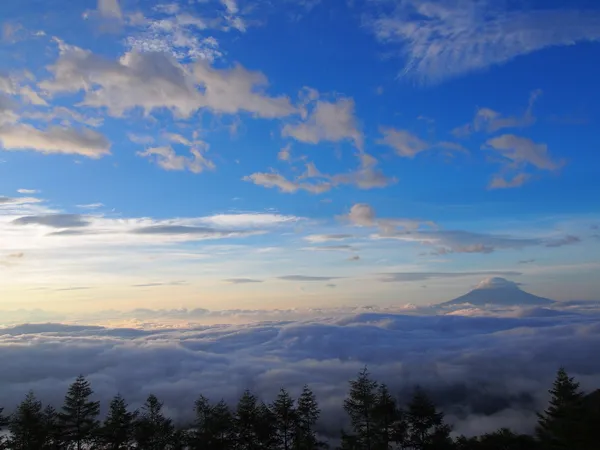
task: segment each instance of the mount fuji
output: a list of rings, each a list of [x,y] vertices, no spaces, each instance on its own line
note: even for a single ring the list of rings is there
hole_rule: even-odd
[[[553,304],[553,300],[537,296],[524,291],[519,288],[518,284],[503,278],[493,277],[484,280],[474,289],[468,293],[457,298],[441,304],[440,306],[452,306],[467,303],[476,306],[492,305],[497,306],[545,306]]]

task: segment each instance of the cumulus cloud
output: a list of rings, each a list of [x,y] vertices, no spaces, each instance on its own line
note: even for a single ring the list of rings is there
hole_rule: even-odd
[[[277,156],[279,160],[284,161],[290,161],[291,157],[291,145],[288,145],[284,147],[279,151]]]
[[[427,390],[444,411],[457,433],[484,433],[510,424],[519,432],[531,432],[536,421],[535,411],[546,407],[548,389],[559,365],[564,365],[571,375],[581,381],[584,390],[596,389],[600,382],[600,363],[588,356],[600,352],[600,331],[597,311],[576,315],[552,315],[477,317],[454,315],[421,316],[376,312],[331,316],[295,321],[275,321],[240,326],[228,325],[157,329],[108,328],[88,325],[34,324],[5,328],[0,331],[0,358],[6,362],[0,375],[0,395],[9,414],[31,388],[44,401],[59,407],[68,386],[79,373],[85,373],[91,382],[96,398],[106,404],[116,392],[123,392],[133,408],[139,407],[150,393],[156,394],[177,422],[192,419],[194,396],[202,393],[214,401],[235,402],[244,388],[249,388],[266,401],[271,401],[283,385],[296,396],[307,382],[315,392],[323,410],[319,430],[326,436],[339,436],[339,429],[347,424],[341,407],[350,381],[366,365],[377,380],[388,383],[390,390],[404,401],[417,383]],[[182,318],[207,315],[207,310],[189,311],[164,311]],[[152,311],[139,310],[136,317],[157,317]]]
[[[295,193],[299,191],[304,191],[315,194],[319,194],[329,191],[332,187],[331,183],[323,182],[315,183],[292,181],[277,173],[265,173],[258,172],[244,177],[243,180],[268,188],[276,188],[283,193]]]
[[[122,11],[118,0],[98,0],[98,6],[97,6],[99,14],[104,18],[121,20],[123,17]]]
[[[396,178],[386,176],[380,169],[376,168],[378,161],[369,154],[363,152],[359,153],[359,167],[346,173],[328,174],[321,172],[314,163],[307,163],[305,172],[291,180],[275,172],[267,173],[254,173],[242,179],[267,188],[276,188],[285,193],[295,193],[299,191],[304,191],[315,194],[319,194],[330,191],[332,188],[345,185],[350,185],[366,190],[385,187],[397,182]]]
[[[539,170],[550,171],[556,171],[566,164],[566,160],[555,160],[549,155],[547,145],[540,143],[536,143],[530,139],[510,134],[505,134],[488,140],[482,145],[482,149],[490,150],[495,152],[502,158],[500,162],[503,164],[503,171],[507,171],[522,170],[527,167],[532,167]],[[491,188],[512,188],[521,186],[532,177],[529,173],[519,172],[508,180],[500,174],[494,176],[489,186]]]
[[[506,178],[500,175],[494,175],[489,185],[489,189],[502,189],[519,187],[523,185],[531,178],[531,174],[521,173],[515,175],[511,178]]]
[[[433,83],[508,62],[517,56],[529,54],[548,47],[600,40],[600,13],[596,10],[583,11],[572,8],[550,8],[536,9],[511,5],[510,10],[506,3],[484,0],[475,2],[468,0],[444,0],[424,1],[410,0],[399,3],[386,0],[381,3],[384,7],[367,24],[381,42],[395,46],[406,59],[404,73],[428,83]]]
[[[355,226],[364,227],[379,227],[381,235],[388,235],[405,234],[397,229],[402,229],[411,233],[417,230],[422,226],[435,227],[435,223],[428,221],[423,221],[412,219],[386,218],[377,218],[374,208],[370,205],[365,203],[359,203],[352,206],[348,214],[341,216],[340,219],[348,222]]]
[[[449,151],[468,152],[463,146],[457,143],[443,141],[430,143],[423,140],[408,130],[400,130],[389,127],[380,127],[380,132],[383,137],[377,141],[379,145],[384,145],[393,148],[398,156],[402,157],[413,158],[418,154],[427,150],[436,148],[445,149]]]
[[[358,149],[362,149],[363,145],[363,137],[362,133],[359,129],[358,121],[355,116],[355,105],[353,99],[341,97],[333,101],[317,100],[305,121],[295,124],[286,124],[282,130],[283,137],[292,137],[299,141],[313,144],[317,144],[323,141],[336,142],[347,140],[351,140]]]
[[[31,150],[46,154],[74,154],[96,159],[110,154],[111,145],[108,139],[99,132],[85,128],[77,129],[52,126],[46,129],[40,129],[28,124],[21,123],[9,125],[0,126],[0,141],[4,150]]]
[[[463,137],[469,135],[474,132],[484,131],[488,133],[493,133],[505,128],[522,128],[530,126],[534,124],[536,119],[533,113],[533,107],[537,98],[543,93],[539,89],[532,92],[530,95],[528,106],[522,116],[511,116],[505,117],[500,113],[489,108],[478,108],[478,109],[472,122],[452,130],[453,134],[458,137]]]
[[[555,161],[550,157],[546,144],[538,144],[530,139],[509,134],[505,134],[488,140],[485,144],[483,148],[496,151],[503,157],[511,161],[516,165],[529,164],[541,170],[547,170],[552,171],[560,168],[566,163],[563,161]]]
[[[206,158],[197,147],[190,148],[191,156],[178,155],[171,146],[164,146],[160,147],[150,147],[143,151],[138,151],[136,155],[154,160],[157,165],[163,169],[170,171],[189,171],[197,174],[202,172],[207,169],[210,170],[215,170],[215,164]]]
[[[140,107],[147,114],[158,109],[168,109],[183,117],[188,117],[201,108],[206,108],[216,113],[229,114],[247,112],[258,117],[269,118],[283,117],[297,112],[286,96],[271,97],[263,91],[268,82],[264,74],[247,70],[238,64],[226,69],[215,69],[206,62],[201,61],[189,66],[180,63],[166,53],[141,53],[134,51],[126,53],[117,61],[107,59],[86,50],[59,42],[60,55],[57,61],[48,68],[53,77],[40,83],[40,87],[51,94],[84,91],[85,95],[82,105],[98,108],[106,107],[112,116],[121,116],[127,111]]]

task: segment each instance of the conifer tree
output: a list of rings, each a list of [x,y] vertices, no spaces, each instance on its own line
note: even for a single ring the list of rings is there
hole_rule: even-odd
[[[296,412],[296,428],[294,438],[294,450],[312,450],[324,446],[317,440],[316,433],[314,428],[320,416],[320,410],[315,395],[309,387],[305,385],[301,394],[297,401]]]
[[[155,395],[151,394],[147,399],[136,422],[135,429],[135,435],[137,446],[140,450],[164,450],[169,448],[173,443],[175,429],[171,420],[163,415],[162,410],[162,404]]]
[[[437,411],[435,406],[423,390],[417,387],[411,400],[408,405],[406,416],[406,447],[415,450],[440,449],[444,449],[451,446],[450,433],[451,429],[448,425],[444,424],[443,417],[443,413]]]
[[[86,445],[94,440],[99,424],[96,418],[99,414],[99,402],[90,401],[90,398],[93,393],[90,384],[81,374],[70,387],[66,395],[62,410],[58,415],[59,420],[62,433],[62,437],[67,448],[73,448],[77,450],[82,450]]]
[[[4,408],[0,407],[0,433],[3,433],[2,432],[4,428],[8,423],[8,418],[3,415]],[[5,442],[4,435],[0,434],[0,449],[4,449],[4,440]]]
[[[30,391],[25,398],[10,417],[8,427],[10,432],[9,447],[13,450],[41,450],[45,442],[45,434],[44,417],[42,407],[42,403],[36,399],[35,395]]]
[[[272,409],[275,420],[275,429],[277,445],[277,448],[284,450],[289,450],[293,448],[293,440],[296,428],[297,418],[296,410],[294,406],[294,401],[287,391],[285,389],[281,389],[279,394],[273,404]]]
[[[548,407],[542,414],[538,414],[538,425],[536,429],[537,436],[545,449],[552,450],[567,449],[578,450],[584,448],[582,428],[585,418],[585,413],[583,400],[584,396],[579,389],[579,384],[572,379],[563,368],[559,368],[552,389],[548,392],[552,395]]]
[[[366,368],[359,373],[358,379],[350,381],[350,390],[347,398],[344,402],[344,409],[349,416],[354,434],[354,439],[359,448],[366,450],[373,450],[376,439],[376,432],[374,418],[374,412],[376,404],[378,383],[370,379],[368,370]]]
[[[59,426],[58,415],[55,409],[51,405],[47,405],[43,412],[43,424],[45,435],[45,441],[43,447],[44,450],[63,450],[64,448],[62,443],[63,439],[62,438],[61,427]]]
[[[379,450],[389,450],[394,442],[402,443],[402,428],[400,422],[400,413],[397,407],[395,399],[391,395],[386,385],[381,383],[376,394],[375,403],[373,409],[373,419],[375,430],[375,440],[373,448]]]
[[[258,404],[258,400],[250,391],[246,390],[240,399],[237,406],[234,420],[236,432],[235,441],[235,449],[240,450],[259,450],[273,448],[274,438],[273,414],[265,404]]]
[[[122,396],[119,393],[110,403],[108,413],[99,432],[99,444],[102,449],[111,450],[128,450],[133,448],[134,438],[134,428],[137,412],[132,412],[128,411],[128,405]]]
[[[232,416],[228,406],[223,400],[213,406],[209,402],[204,396],[200,396],[195,404],[195,417],[194,426],[189,439],[191,450],[226,450],[231,448],[233,444]]]

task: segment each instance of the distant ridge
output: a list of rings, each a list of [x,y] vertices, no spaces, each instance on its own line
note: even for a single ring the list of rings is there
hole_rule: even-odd
[[[491,305],[500,306],[540,306],[553,304],[555,301],[528,293],[520,289],[517,284],[503,278],[496,277],[483,280],[477,287],[468,293],[457,298],[441,304],[443,306],[457,305],[466,303],[477,306]]]

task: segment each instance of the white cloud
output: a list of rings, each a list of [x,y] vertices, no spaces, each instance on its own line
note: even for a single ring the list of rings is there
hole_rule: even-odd
[[[396,153],[400,156],[412,158],[419,153],[430,148],[430,145],[412,133],[406,130],[397,130],[393,128],[383,127],[379,130],[384,137],[377,142],[380,144],[386,145],[395,149]]]
[[[598,310],[556,308],[557,316],[510,316],[503,312],[485,311],[493,317],[426,316],[365,308],[352,311],[314,311],[311,318],[289,321],[285,310],[255,316],[270,322],[245,325],[192,326],[159,328],[164,318],[188,322],[207,316],[226,322],[235,318],[236,312],[173,309],[165,311],[143,310],[97,314],[148,325],[146,329],[120,328],[52,323],[19,325],[3,329],[0,339],[0,360],[9,361],[0,374],[0,394],[9,414],[31,388],[45,403],[61,405],[67,387],[80,372],[87,375],[97,398],[105,405],[118,392],[123,392],[133,409],[139,407],[150,393],[155,393],[178,423],[192,420],[194,398],[190,398],[190,392],[207,395],[214,402],[223,398],[233,405],[244,388],[250,388],[263,400],[270,402],[284,386],[296,396],[306,382],[315,392],[322,410],[319,428],[328,437],[338,437],[340,428],[346,425],[342,404],[349,388],[348,383],[366,364],[375,379],[388,384],[391,392],[405,400],[417,383],[427,390],[458,433],[483,433],[510,424],[519,432],[531,432],[537,420],[534,411],[543,409],[547,402],[547,390],[553,380],[558,364],[565,365],[571,376],[582,382],[582,389],[590,390],[598,387],[600,363],[588,355],[600,353],[600,337],[597,322]],[[61,316],[39,312],[44,322]],[[240,315],[254,316],[252,311],[239,311]],[[494,364],[500,356],[507,364]],[[507,400],[499,405],[498,398]]]
[[[101,208],[105,206],[103,203],[88,203],[90,204],[85,204],[77,205],[78,208],[85,209],[89,209],[89,210],[93,209],[97,209]]]
[[[170,9],[166,8],[159,9],[155,8],[162,14],[158,17],[148,18],[143,16],[130,18],[130,23],[139,31],[127,37],[126,43],[130,49],[140,52],[167,52],[180,61],[201,59],[211,61],[221,58],[223,55],[218,42],[213,36],[202,36],[198,33],[216,25],[214,20],[198,17],[190,13],[180,12],[179,7]]]
[[[508,179],[500,175],[495,175],[492,179],[489,185],[489,189],[502,189],[520,187],[526,183],[531,177],[531,175],[524,173],[519,173]]]
[[[225,227],[241,228],[250,227],[266,227],[287,224],[293,224],[303,220],[303,218],[295,216],[265,213],[237,213],[235,214],[218,214],[200,219],[203,222],[214,226]]]
[[[191,157],[178,155],[172,147],[167,146],[161,147],[152,147],[145,150],[137,152],[137,156],[145,157],[155,161],[158,166],[169,171],[183,171],[187,170],[193,173],[200,173],[207,169],[214,170],[215,166],[213,162],[205,158],[201,151],[196,148],[190,148]]]
[[[565,165],[565,161],[555,161],[550,157],[546,144],[538,144],[530,139],[510,134],[506,134],[489,139],[481,148],[497,151],[503,157],[509,160],[517,166],[521,166],[525,164],[529,164],[541,170],[555,171]]]
[[[115,19],[121,20],[123,17],[121,8],[118,0],[98,0],[98,6],[97,6],[99,14],[104,18]]]
[[[305,165],[305,172],[292,181],[277,173],[257,173],[244,177],[243,179],[268,188],[276,188],[285,193],[294,193],[301,190],[316,194],[327,192],[335,187],[346,185],[354,186],[365,190],[385,187],[397,182],[396,177],[387,177],[382,170],[376,168],[378,161],[367,153],[361,152],[357,155],[359,159],[359,168],[346,173],[326,174],[319,171],[314,163],[310,162]]]
[[[263,118],[280,118],[296,113],[296,109],[291,104],[287,96],[270,97],[263,90],[269,85],[266,76],[260,72],[249,71],[238,64],[229,69],[216,69],[203,62],[199,62],[193,66],[193,74],[195,82],[200,84],[204,89],[202,98],[204,106],[211,109],[217,113],[226,113],[233,114],[244,111]]]
[[[367,23],[380,41],[399,46],[399,50],[406,58],[404,73],[419,78],[425,82],[432,83],[508,62],[517,56],[529,54],[551,46],[570,45],[580,42],[600,40],[600,13],[596,10],[583,11],[572,8],[537,9],[511,6],[509,11],[507,3],[490,0],[473,1],[467,0],[448,0],[428,1],[408,0],[398,3],[385,0],[390,6],[387,12],[378,15]]]
[[[488,187],[491,189],[499,189],[520,187],[532,178],[532,175],[524,171],[526,167],[531,166],[539,170],[554,171],[558,170],[566,164],[565,160],[555,160],[548,153],[548,149],[546,144],[536,143],[531,139],[509,134],[505,134],[488,140],[482,145],[482,149],[491,150],[498,153],[503,158],[499,161],[502,165],[501,173],[494,175]],[[508,179],[504,173],[507,172],[516,172]]]
[[[98,132],[86,128],[74,129],[53,126],[43,130],[27,124],[0,125],[0,141],[5,150],[31,150],[47,154],[74,154],[96,159],[110,154],[111,145],[107,138]]]
[[[431,143],[423,140],[408,130],[401,130],[389,127],[380,127],[379,131],[384,136],[376,142],[381,145],[385,145],[394,149],[397,155],[408,158],[413,158],[421,152],[436,148],[442,148],[451,151],[469,153],[461,144],[445,141]]]
[[[430,221],[424,221],[412,219],[384,218],[377,218],[374,208],[368,204],[364,203],[359,203],[352,206],[349,213],[340,217],[342,220],[350,222],[352,225],[362,227],[379,227],[380,231],[383,235],[394,235],[397,233],[404,234],[405,232],[399,232],[398,229],[406,230],[407,234],[412,234],[422,226],[435,227],[434,223]]]
[[[279,151],[277,156],[279,160],[284,161],[290,161],[291,159],[291,145],[288,144]]]
[[[295,124],[286,124],[282,130],[282,136],[287,137],[292,137],[299,141],[312,144],[317,144],[323,141],[338,142],[345,140],[351,140],[358,149],[363,149],[363,135],[359,128],[358,121],[355,115],[355,105],[353,99],[342,97],[334,101],[320,100],[316,100],[312,108],[305,121]],[[318,99],[318,93],[316,95]]]
[[[340,241],[350,239],[354,237],[354,235],[348,234],[315,234],[309,235],[304,237],[304,239],[312,243],[320,243],[336,241]]]
[[[480,108],[478,109],[472,122],[452,130],[453,134],[458,137],[466,136],[474,132],[484,131],[488,133],[493,133],[506,128],[522,128],[530,126],[534,124],[536,119],[533,113],[533,107],[537,98],[541,95],[542,91],[538,89],[532,92],[529,99],[528,107],[522,116],[513,116],[505,117],[500,113],[488,108]]]
[[[244,177],[243,180],[251,182],[257,185],[269,188],[276,188],[285,193],[295,193],[299,191],[304,191],[315,194],[319,194],[329,191],[332,187],[331,183],[323,182],[314,183],[291,181],[278,173],[262,173],[258,172]]]
[[[25,204],[38,203],[42,201],[38,198],[30,197],[10,197],[0,196],[0,205],[21,205]],[[28,192],[21,192],[24,193],[33,193],[28,190]],[[22,189],[18,192],[23,191]]]
[[[238,65],[228,69],[214,69],[204,62],[199,62],[191,66],[182,65],[165,53],[146,53],[128,52],[117,61],[109,60],[83,49],[59,43],[60,55],[56,63],[48,68],[54,78],[39,83],[41,88],[51,93],[85,91],[85,96],[82,105],[99,108],[106,107],[111,115],[120,116],[131,109],[140,108],[147,114],[157,109],[168,109],[179,116],[188,117],[201,108],[207,108],[216,113],[235,114],[243,111],[264,118],[282,117],[295,113],[295,109],[286,96],[271,97],[263,91],[269,82],[261,72],[251,72]]]
[[[41,192],[39,190],[31,189],[18,189],[17,192],[21,194],[36,194]]]

